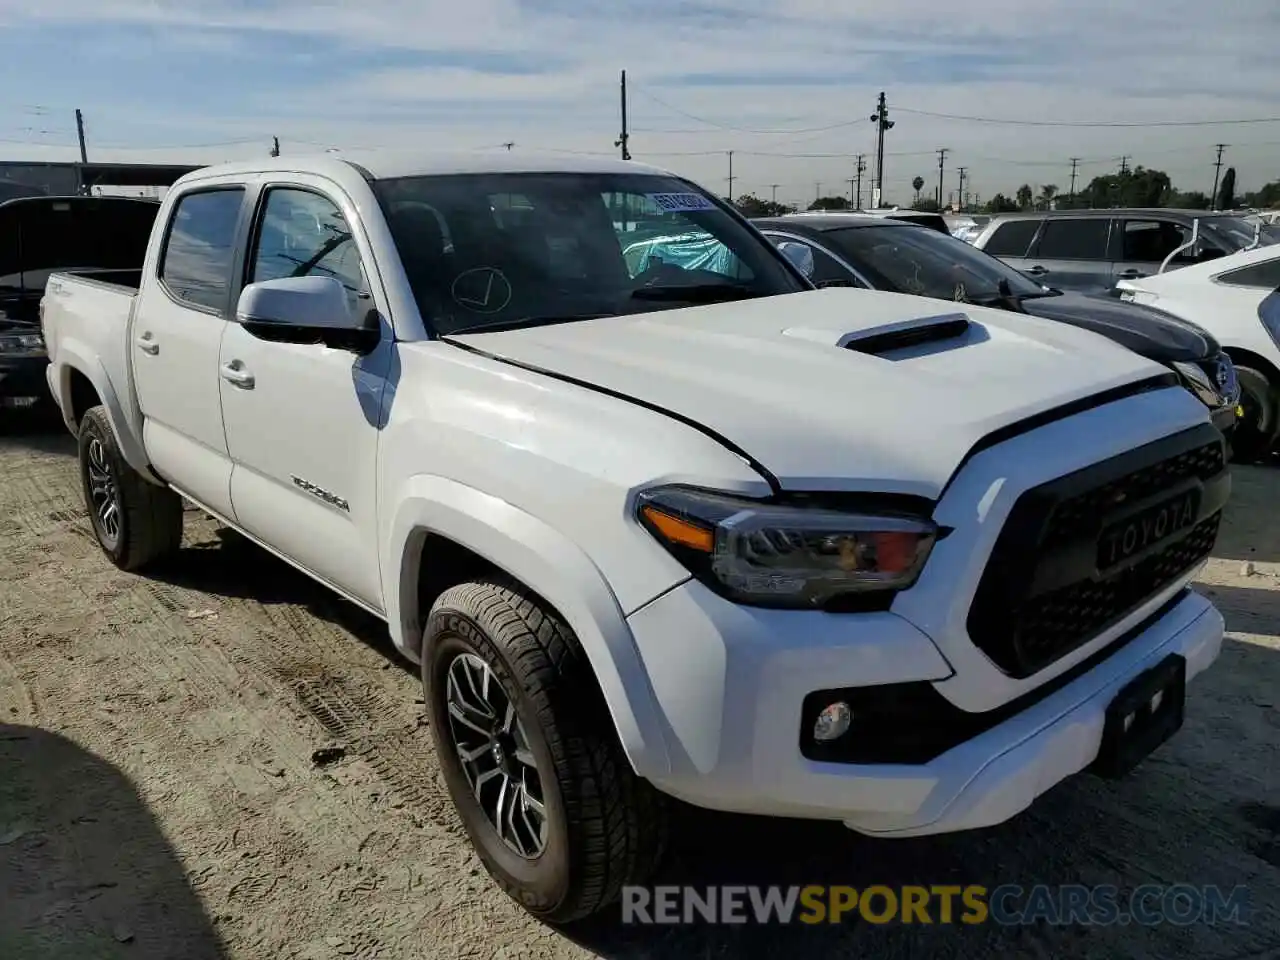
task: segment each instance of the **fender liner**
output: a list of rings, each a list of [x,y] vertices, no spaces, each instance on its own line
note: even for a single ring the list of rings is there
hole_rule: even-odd
[[[475,552],[540,595],[559,612],[578,638],[596,676],[625,753],[638,775],[652,780],[671,770],[656,698],[623,611],[601,571],[578,546],[547,523],[505,501],[458,482],[434,475],[415,475],[405,482],[391,501],[397,505],[386,537],[382,567],[388,621],[396,647],[413,661],[420,662],[421,625],[426,613],[416,608],[422,542],[429,533],[446,537]]]

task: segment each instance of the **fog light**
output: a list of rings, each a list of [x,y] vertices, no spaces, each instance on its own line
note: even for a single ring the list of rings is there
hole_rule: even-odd
[[[852,718],[852,712],[848,704],[842,701],[838,701],[827,706],[818,716],[814,724],[813,735],[814,740],[820,742],[827,742],[838,739],[848,731]]]

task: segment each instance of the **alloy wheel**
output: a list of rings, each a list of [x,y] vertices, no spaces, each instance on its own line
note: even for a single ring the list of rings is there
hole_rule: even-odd
[[[537,859],[547,847],[548,820],[540,772],[513,701],[483,659],[472,654],[458,654],[447,669],[446,698],[451,739],[475,799],[506,847],[527,860]]]

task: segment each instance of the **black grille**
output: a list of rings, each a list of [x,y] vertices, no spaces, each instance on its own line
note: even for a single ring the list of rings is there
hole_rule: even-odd
[[[972,641],[1004,671],[1016,677],[1027,677],[1088,642],[1135,610],[1211,554],[1230,484],[1222,435],[1206,424],[1027,491],[1016,502],[995,546],[969,612],[967,626]],[[1194,521],[1103,572],[1098,568],[1098,541],[1107,525],[1189,492],[1196,500]]]

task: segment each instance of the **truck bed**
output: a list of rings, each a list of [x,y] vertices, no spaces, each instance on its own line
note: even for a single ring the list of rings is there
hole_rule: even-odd
[[[109,403],[115,402],[118,413],[132,423],[136,417],[128,365],[129,326],[135,298],[141,279],[142,270],[89,270],[60,271],[50,275],[40,310],[43,333],[51,364],[51,388],[65,415],[71,413],[66,408],[69,384],[58,385],[68,364],[83,370],[95,370],[106,383],[94,383],[97,394]]]

